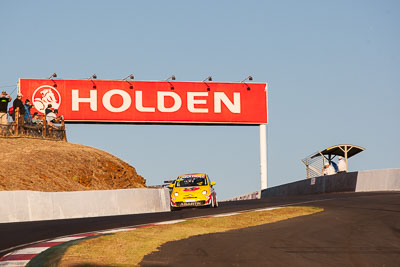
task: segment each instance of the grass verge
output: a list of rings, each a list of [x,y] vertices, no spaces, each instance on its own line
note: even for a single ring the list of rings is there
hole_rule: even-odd
[[[163,244],[170,241],[176,241],[198,235],[222,232],[270,223],[323,211],[323,209],[314,207],[287,207],[274,210],[264,211],[248,212],[237,215],[224,217],[195,219],[182,222],[176,224],[151,226],[130,231],[121,232],[84,241],[67,249],[58,266],[64,267],[69,266],[134,266],[138,265],[145,255],[157,250]]]

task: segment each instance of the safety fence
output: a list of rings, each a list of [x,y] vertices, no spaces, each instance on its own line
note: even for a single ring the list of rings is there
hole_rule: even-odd
[[[323,155],[319,155],[316,153],[314,153],[309,156],[305,157],[307,158],[302,159],[302,161],[306,166],[306,178],[311,178],[321,176],[323,175],[324,159]]]
[[[15,112],[14,121],[6,124],[0,124],[0,137],[30,137],[39,138],[60,140],[67,141],[66,130],[64,120],[61,116],[57,124],[49,124],[46,119],[45,115],[38,115],[38,120],[36,123],[26,122],[23,117],[19,113],[19,108],[17,108]]]

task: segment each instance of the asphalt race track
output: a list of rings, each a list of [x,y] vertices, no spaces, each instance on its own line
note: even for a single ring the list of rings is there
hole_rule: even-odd
[[[200,236],[165,244],[159,252],[146,256],[141,265],[148,266],[189,266],[202,266],[206,265],[217,266],[400,266],[400,193],[349,193],[325,194],[285,198],[273,198],[245,201],[221,203],[218,209],[190,209],[173,212],[63,220],[0,224],[0,256],[31,243],[67,235],[163,221],[272,206],[293,204],[316,206],[324,208],[324,212],[281,222],[218,234]]]
[[[325,208],[324,212],[275,223],[217,234],[203,235],[175,242],[170,242],[162,246],[159,251],[146,256],[140,266],[270,266],[393,266],[400,267],[400,193],[374,194],[351,194],[340,196],[331,200],[305,204]]]
[[[0,223],[0,257],[18,248],[19,249],[24,247],[28,244],[34,243],[63,236],[115,228],[172,220],[221,213],[271,206],[288,203],[288,199],[276,199],[265,201],[255,200],[221,203],[219,207],[215,209],[204,208],[200,209],[185,209],[174,212],[169,212],[129,215],[88,218],[45,221],[10,223]],[[300,201],[312,199],[316,197],[302,198]]]

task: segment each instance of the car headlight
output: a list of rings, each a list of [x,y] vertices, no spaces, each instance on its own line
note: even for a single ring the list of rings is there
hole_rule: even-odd
[[[177,197],[179,195],[178,192],[176,192],[173,194]]]
[[[207,193],[207,191],[205,190],[201,193],[204,195],[208,194]]]

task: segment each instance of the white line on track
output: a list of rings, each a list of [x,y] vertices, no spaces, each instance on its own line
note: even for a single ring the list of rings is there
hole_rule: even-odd
[[[115,229],[104,231],[98,232],[102,234],[114,233],[126,231],[137,230],[134,228],[124,228],[120,229]]]
[[[163,225],[174,224],[186,221],[185,219],[181,219],[179,220],[175,220],[161,222],[155,223],[153,224],[157,225]]]
[[[214,217],[216,218],[221,217],[225,217],[237,215],[241,213],[242,212],[235,212],[231,213],[227,213],[215,215],[211,216],[214,218]]]
[[[255,212],[264,211],[268,211],[283,208],[281,207],[271,207],[267,208],[264,208],[253,210]]]
[[[85,236],[72,236],[68,237],[64,237],[51,240],[50,242],[66,242],[75,240],[85,238]]]

